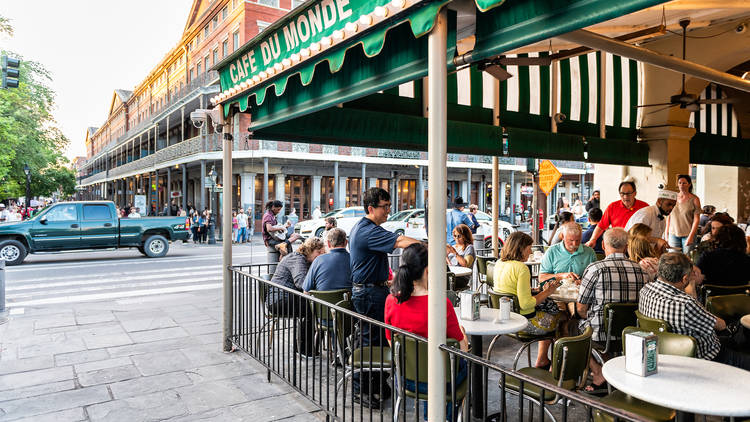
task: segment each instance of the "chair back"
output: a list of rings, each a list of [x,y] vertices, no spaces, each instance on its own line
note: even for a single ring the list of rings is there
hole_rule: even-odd
[[[637,326],[643,330],[657,333],[660,332],[669,332],[670,328],[669,324],[664,320],[656,318],[647,317],[638,311],[635,311],[637,322]]]
[[[482,256],[477,256],[476,259],[477,266],[477,270],[478,274],[479,274],[486,277],[487,273],[487,265],[488,261],[490,258]]]
[[[737,294],[742,294],[750,296],[750,284],[743,285],[737,286],[728,286],[708,284],[704,284],[702,288],[706,302],[709,297],[715,296]]]
[[[620,344],[615,341],[620,335],[625,327],[634,325],[638,322],[635,313],[639,307],[636,303],[606,303],[603,308],[603,319],[604,331],[607,337],[605,349],[608,353],[616,344]]]
[[[695,357],[697,347],[696,340],[691,336],[665,332],[657,332],[654,334],[658,337],[657,345],[658,353],[661,354],[691,357]],[[643,329],[634,326],[624,327],[622,334],[622,343],[623,351],[625,351],[625,336],[626,334],[638,331],[644,331]]]
[[[517,295],[509,293],[503,293],[488,289],[488,293],[490,301],[490,307],[495,309],[499,309],[499,304],[500,298],[505,297],[510,298],[512,302],[512,312],[520,313],[519,301]]]
[[[355,325],[351,316],[345,313],[332,311],[336,333],[336,339],[339,349],[343,351],[347,350],[346,344],[349,337],[354,331]],[[353,304],[349,298],[336,303],[335,305],[350,311],[355,311]]]
[[[487,261],[486,283],[490,286],[494,286],[494,273],[496,261],[497,260]]]
[[[393,332],[393,342],[395,365],[400,376],[410,381],[427,383],[428,379],[427,341],[419,341],[413,338]],[[445,372],[447,376],[446,384],[450,383],[450,377],[451,371],[450,360],[445,352],[443,352],[445,360]],[[458,342],[454,339],[448,338],[447,345],[452,347],[459,348]],[[455,362],[454,374],[457,372],[458,358]]]
[[[557,340],[554,344],[552,362],[552,375],[560,383],[567,381],[572,381],[579,385],[585,382],[588,371],[589,361],[591,350],[591,338],[594,331],[589,325],[581,335],[572,337],[564,337]]]
[[[265,283],[258,283],[258,291],[260,302],[265,305],[268,292],[268,285]],[[263,279],[263,280],[267,282],[271,280],[273,275],[274,274],[263,274],[259,277]]]
[[[318,291],[312,290],[308,293],[315,298],[325,301],[332,304],[347,300],[351,297],[351,290],[347,289],[336,289],[338,290],[322,291]],[[313,312],[319,322],[326,325],[333,319],[330,308],[319,303],[311,302]]]
[[[750,296],[746,296],[745,294],[730,294],[732,295],[715,296],[709,297],[706,304],[707,310],[713,314],[718,316],[728,321],[734,321],[738,320],[745,315],[750,314]]]

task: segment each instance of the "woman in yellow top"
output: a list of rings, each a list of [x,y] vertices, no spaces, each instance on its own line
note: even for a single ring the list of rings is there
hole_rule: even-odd
[[[494,290],[499,293],[513,294],[517,296],[520,313],[528,319],[528,324],[523,331],[529,334],[536,335],[548,334],[555,331],[560,317],[560,310],[556,303],[548,298],[561,284],[560,280],[551,279],[543,285],[543,289],[535,295],[532,295],[530,280],[530,272],[525,263],[532,252],[533,239],[527,234],[520,232],[514,232],[506,240],[501,252],[500,260],[495,264],[494,273]],[[548,352],[551,341],[540,341],[538,345],[538,353],[535,366],[541,368],[548,368],[550,364]]]

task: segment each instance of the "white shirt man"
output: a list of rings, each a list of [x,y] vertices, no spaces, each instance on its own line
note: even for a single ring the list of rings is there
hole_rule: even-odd
[[[315,219],[321,218],[322,214],[320,209],[319,207],[315,207],[312,214],[312,218]]]
[[[129,215],[128,214],[128,218],[140,218],[141,216],[139,212],[138,213],[139,209],[137,208],[131,208],[131,211]]]
[[[248,223],[248,219],[247,214],[244,213],[244,210],[240,210],[240,211],[237,215],[238,228],[242,229],[243,228],[247,228]]]
[[[641,223],[649,226],[652,230],[651,237],[658,239],[663,238],[666,227],[666,218],[671,212],[676,204],[677,192],[663,189],[658,192],[658,198],[655,205],[642,208],[635,212],[630,218],[625,226],[625,230],[628,231],[636,224]]]

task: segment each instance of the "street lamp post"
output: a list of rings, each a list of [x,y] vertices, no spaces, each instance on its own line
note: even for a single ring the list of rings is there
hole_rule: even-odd
[[[208,244],[216,244],[215,231],[215,223],[211,225],[211,221],[216,221],[213,217],[214,213],[214,199],[215,189],[217,178],[217,173],[215,170],[215,166],[212,166],[209,176],[212,181],[212,185],[210,189],[211,193],[210,198],[210,213],[207,224],[208,224]]]
[[[25,205],[26,210],[28,211],[30,204],[30,183],[31,179],[30,178],[31,170],[28,164],[25,164],[23,170],[26,176]]]

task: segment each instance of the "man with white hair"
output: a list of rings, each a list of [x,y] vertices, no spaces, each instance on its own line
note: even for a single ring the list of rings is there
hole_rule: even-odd
[[[676,204],[678,193],[667,189],[660,189],[657,196],[656,204],[642,208],[635,212],[630,218],[625,226],[625,230],[628,231],[636,224],[641,223],[649,226],[652,230],[652,236],[655,240],[662,239],[663,242],[666,226],[666,217],[670,215]]]
[[[606,258],[588,266],[584,271],[575,308],[576,314],[580,317],[579,328],[584,329],[588,326],[592,326],[593,332],[592,339],[597,342],[606,342],[603,320],[604,316],[603,308],[606,303],[637,303],[639,291],[649,279],[648,275],[642,270],[639,264],[627,258],[625,254],[628,243],[628,234],[623,228],[610,228],[604,234],[603,246]],[[604,380],[601,373],[601,367],[592,359],[591,365],[593,382],[597,386],[602,384]]]
[[[574,222],[564,224],[561,228],[563,235],[563,241],[550,247],[545,253],[540,269],[539,278],[540,284],[552,279],[561,280],[569,278],[577,281],[587,266],[596,260],[596,255],[593,249],[585,245],[581,244],[582,230],[581,226]]]

